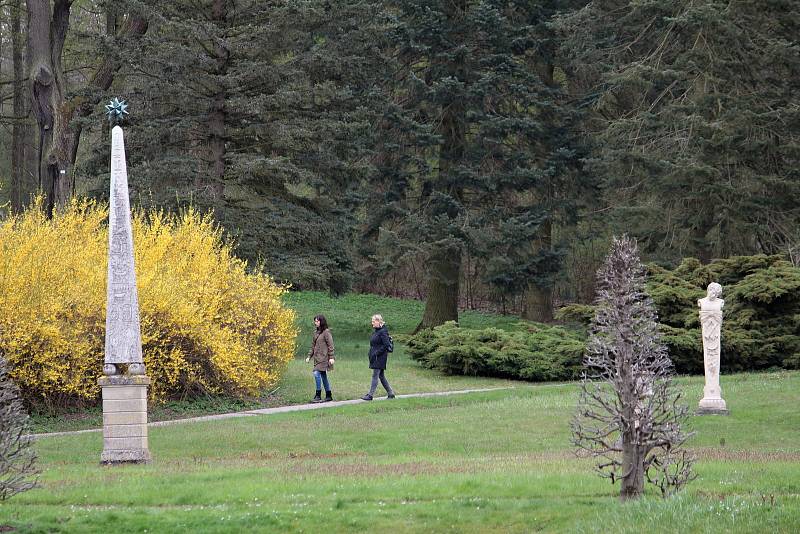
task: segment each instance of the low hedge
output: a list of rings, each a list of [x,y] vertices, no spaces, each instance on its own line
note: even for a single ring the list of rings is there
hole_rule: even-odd
[[[408,351],[411,357],[426,367],[450,374],[489,376],[536,381],[549,381],[572,380],[579,376],[584,346],[583,333],[562,327],[528,323],[519,331],[506,331],[496,328],[477,330],[460,328],[452,321],[441,326],[421,332],[407,340]]]
[[[700,374],[704,372],[701,332],[698,311],[697,300],[705,296],[709,282],[719,282],[723,287],[722,368],[723,372],[755,371],[775,368],[800,369],[800,270],[781,256],[756,255],[732,257],[713,261],[704,265],[694,258],[685,258],[677,268],[671,269],[652,264],[648,266],[648,291],[656,305],[662,334],[677,372],[684,374]],[[572,305],[561,309],[557,315],[560,319],[572,321],[587,326],[593,313],[591,306]]]
[[[658,309],[664,337],[677,371],[683,373],[703,373],[702,345],[697,300],[705,295],[705,289],[710,282],[718,282],[723,286],[722,365],[723,371],[734,372],[779,368],[800,369],[800,268],[795,267],[781,256],[758,255],[734,257],[713,261],[706,265],[693,258],[686,259],[676,268],[672,270],[653,265],[649,266],[649,291]]]

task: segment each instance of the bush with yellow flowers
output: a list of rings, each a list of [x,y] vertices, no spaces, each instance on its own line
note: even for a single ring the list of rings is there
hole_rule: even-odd
[[[200,394],[255,395],[276,383],[294,353],[295,338],[294,313],[280,302],[286,288],[277,284],[266,274],[247,272],[245,263],[234,256],[232,248],[208,215],[204,216],[191,209],[178,216],[155,212],[133,214],[133,231],[144,363],[151,381],[150,399],[187,398]],[[104,360],[105,312],[108,240],[107,207],[90,200],[75,200],[64,210],[48,220],[38,206],[0,222],[0,353],[8,362],[10,373],[27,401],[54,409],[97,400],[101,391],[97,384]]]

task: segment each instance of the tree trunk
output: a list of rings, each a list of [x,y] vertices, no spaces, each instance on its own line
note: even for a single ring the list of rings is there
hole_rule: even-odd
[[[428,267],[429,277],[429,289],[422,321],[417,327],[416,331],[441,325],[447,321],[458,321],[458,311],[462,250],[455,238],[449,237],[446,244],[434,244],[430,254]],[[436,189],[457,200],[459,204],[463,202],[463,187],[456,174],[457,168],[463,163],[466,145],[466,117],[463,100],[456,95],[452,100],[443,105],[441,122],[438,131],[442,137],[439,154],[439,173]],[[452,77],[461,80],[466,80],[465,59],[462,55],[450,60],[446,67]],[[466,7],[466,0],[457,0],[448,4],[447,17],[454,19],[462,17]],[[445,215],[451,220],[461,215],[450,206],[441,211],[434,209],[434,217]]]
[[[641,436],[637,411],[638,401],[635,384],[637,378],[634,370],[631,365],[631,356],[617,354],[617,376],[624,382],[619,392],[622,408],[623,420],[628,428],[622,434],[622,473],[620,497],[622,501],[638,498],[643,493],[644,481],[644,468],[645,452],[641,444]],[[623,319],[626,323],[630,318]]]
[[[709,264],[713,255],[711,248],[711,244],[708,242],[707,235],[712,226],[713,222],[709,213],[711,212],[705,207],[701,207],[697,212],[703,214],[695,224],[691,231],[691,238],[698,258],[702,264]]]
[[[0,78],[2,78],[3,66],[3,61],[5,57],[3,53],[3,43],[7,40],[3,35],[3,29],[9,27],[10,23],[4,23],[3,18],[4,13],[2,9],[0,9]],[[0,116],[2,116],[4,111],[5,103],[4,93],[5,89],[3,84],[0,84]],[[12,17],[11,13],[12,13],[13,6],[9,5],[8,10],[8,14],[9,22]],[[0,3],[0,8],[3,6]]]
[[[22,0],[13,0],[9,9],[11,22],[13,85],[12,93],[13,99],[13,115],[11,153],[11,173],[10,196],[12,212],[21,212],[34,188],[30,187],[30,168],[29,161],[26,157],[26,147],[30,153],[31,131],[28,121],[29,110],[26,96],[24,79],[25,71],[23,60],[24,41],[21,27],[22,11]]]
[[[524,293],[523,318],[528,320],[540,322],[551,322],[553,317],[552,287],[542,287],[532,283]],[[552,245],[552,224],[549,218],[540,224],[539,233],[539,237],[532,245],[535,250],[550,250]]]
[[[74,191],[74,177],[72,171],[76,158],[82,127],[77,123],[71,123],[75,116],[85,117],[90,115],[99,98],[76,95],[69,101],[65,101],[65,89],[62,62],[62,53],[68,29],[72,0],[55,0],[51,16],[49,0],[28,0],[28,46],[30,59],[29,74],[32,110],[38,126],[38,179],[40,188],[44,196],[44,211],[51,217],[53,210],[66,204]],[[88,84],[92,89],[107,90],[121,64],[118,59],[110,56],[105,58]],[[147,21],[132,14],[127,20],[122,32],[130,37],[138,37],[144,34],[147,28]]]
[[[230,52],[224,45],[222,38],[216,38],[213,47],[213,58],[216,64],[215,72],[218,82],[208,122],[208,138],[210,162],[210,183],[202,184],[209,192],[213,200],[221,200],[224,193],[224,180],[226,165],[226,108],[227,92],[222,78],[227,74]],[[214,0],[212,7],[212,19],[220,29],[224,28],[227,17],[226,0]],[[197,178],[202,182],[202,177]]]
[[[550,322],[553,318],[553,313],[552,292],[551,288],[541,288],[535,285],[531,285],[526,291],[524,297],[524,304],[522,317],[527,320],[539,322]]]
[[[644,482],[644,466],[645,454],[640,445],[631,442],[634,440],[629,436],[623,437],[623,460],[622,471],[623,475],[621,485],[620,500],[624,501],[640,497],[643,492]]]
[[[24,51],[24,70],[21,79],[22,83],[23,101],[25,117],[22,133],[24,167],[23,186],[28,193],[27,198],[23,198],[23,202],[31,200],[31,194],[38,192],[38,151],[36,135],[36,122],[31,109],[31,97],[27,77],[32,69],[32,55],[30,48],[28,36],[30,32],[29,19],[25,10]]]
[[[550,322],[553,318],[552,287],[549,285],[545,286],[532,284],[525,290],[522,317],[531,321],[544,322]],[[534,251],[552,250],[552,215],[555,202],[552,184],[545,188],[541,201],[550,206],[548,218],[540,224],[538,238],[532,244]],[[553,54],[551,50],[544,49],[530,59],[532,66],[544,83],[553,89],[558,86],[554,79],[554,66],[552,62]],[[551,124],[556,122],[552,113],[543,110],[543,117]],[[539,151],[543,154],[547,154],[550,149],[545,142],[545,147]]]
[[[459,246],[442,246],[434,250],[430,256],[428,265],[429,275],[429,288],[422,320],[414,332],[441,325],[448,321],[458,321],[458,305],[461,259],[461,251]]]
[[[68,130],[68,118],[64,113],[64,83],[61,61],[61,55],[68,27],[71,2],[63,0],[55,0],[51,24],[49,0],[28,0],[29,40],[29,51],[31,55],[31,66],[29,74],[32,102],[32,110],[38,125],[38,174],[39,186],[45,197],[44,209],[50,217],[55,206],[65,204],[71,193],[69,186],[70,167],[69,156],[72,146],[72,138]]]
[[[106,12],[106,26],[105,31],[106,35],[111,36],[116,35],[117,27],[117,13],[114,5],[110,3],[105,6]]]

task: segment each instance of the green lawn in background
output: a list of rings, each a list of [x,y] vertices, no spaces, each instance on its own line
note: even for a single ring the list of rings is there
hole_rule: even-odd
[[[275,396],[280,404],[294,404],[306,402],[313,397],[315,388],[312,373],[313,365],[304,361],[310,346],[314,328],[313,317],[318,314],[325,315],[333,335],[336,355],[335,370],[328,375],[335,398],[340,400],[358,398],[368,391],[371,374],[368,364],[369,339],[373,331],[370,322],[372,314],[381,313],[395,342],[395,350],[389,357],[386,376],[398,394],[519,385],[526,383],[507,380],[478,377],[448,376],[423,368],[407,356],[402,341],[415,328],[422,316],[424,303],[418,301],[397,299],[372,295],[349,295],[334,299],[320,292],[297,292],[286,295],[286,304],[296,311],[299,330],[297,357],[290,364]],[[459,323],[468,328],[489,327],[518,328],[519,318],[474,312],[462,312]],[[384,391],[379,384],[378,395],[384,395]]]
[[[149,466],[98,466],[103,439],[99,433],[45,438],[36,443],[43,469],[42,488],[21,494],[0,505],[0,525],[8,524],[22,532],[416,532],[425,533],[448,532],[798,532],[800,514],[800,372],[781,372],[723,376],[722,388],[732,415],[692,417],[689,424],[697,433],[689,445],[698,453],[698,479],[676,498],[664,500],[651,492],[640,502],[619,504],[618,488],[592,474],[590,461],[572,456],[568,425],[577,399],[577,385],[518,385],[516,389],[443,397],[382,401],[311,411],[151,428],[150,445],[154,460]],[[702,395],[702,377],[678,380],[692,406]]]
[[[367,356],[371,331],[370,318],[375,313],[382,313],[396,343],[388,364],[387,377],[399,394],[515,385],[524,383],[505,380],[475,377],[445,376],[423,368],[406,356],[402,339],[415,328],[422,316],[424,303],[417,301],[356,294],[335,298],[319,292],[292,292],[285,295],[285,304],[296,311],[299,332],[297,353],[279,383],[261,398],[253,399],[204,398],[181,402],[172,402],[151,406],[149,410],[149,421],[157,421],[308,402],[314,395],[314,381],[311,373],[312,365],[303,361],[310,346],[313,329],[313,317],[321,312],[328,319],[334,338],[337,362],[334,370],[329,376],[335,400],[357,399],[367,392],[371,376]],[[99,406],[78,412],[55,417],[33,414],[33,428],[36,433],[96,428],[102,427],[102,413]],[[460,322],[463,326],[475,328],[493,326],[510,329],[519,327],[519,318],[474,312],[463,312]],[[378,394],[383,396],[383,390],[379,387]]]

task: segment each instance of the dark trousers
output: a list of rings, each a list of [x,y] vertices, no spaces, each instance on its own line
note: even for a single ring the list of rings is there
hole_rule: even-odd
[[[385,376],[385,370],[381,369],[373,369],[373,373],[370,386],[369,395],[374,395],[379,380],[382,385],[386,391],[388,395],[393,395],[393,391],[390,385]]]

